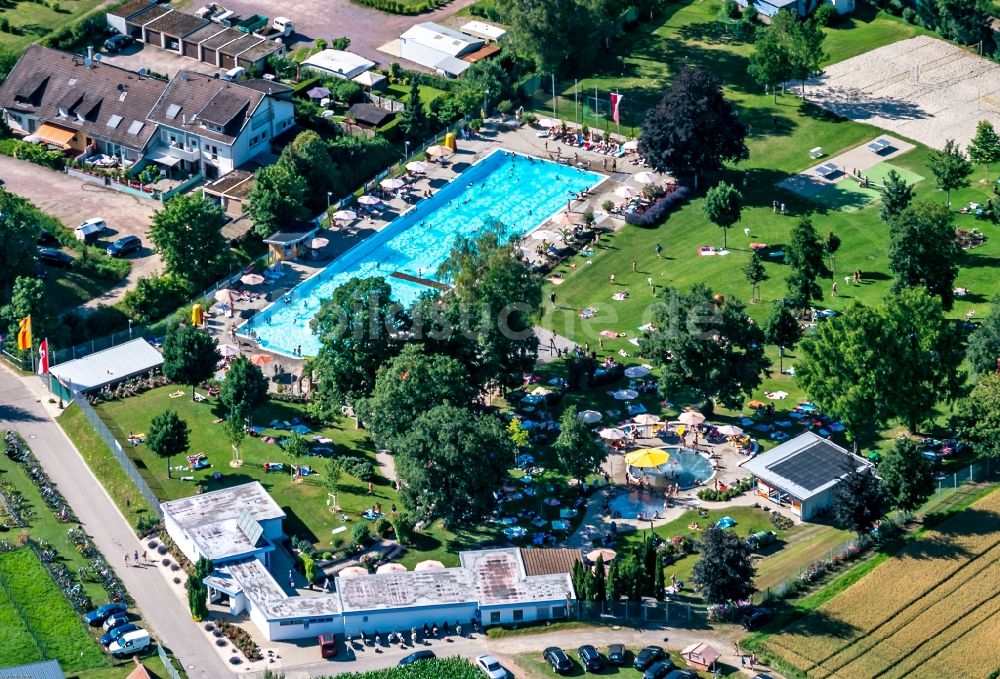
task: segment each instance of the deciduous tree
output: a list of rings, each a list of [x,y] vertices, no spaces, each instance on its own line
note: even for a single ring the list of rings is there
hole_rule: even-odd
[[[835,520],[843,528],[852,530],[860,536],[867,534],[885,514],[888,508],[887,498],[874,472],[868,466],[859,470],[849,463],[845,469],[845,474],[835,488],[832,509]]]
[[[7,328],[6,343],[10,351],[16,351],[19,322],[26,317],[31,316],[32,342],[35,348],[46,337],[58,330],[58,323],[49,304],[43,281],[33,276],[22,276],[15,279],[9,303],[0,309],[0,317]]]
[[[220,207],[197,192],[172,197],[154,214],[149,234],[170,273],[190,282],[195,288],[201,289],[227,272],[231,259],[228,246],[220,232],[226,220]]]
[[[248,415],[267,401],[268,383],[260,368],[249,361],[246,356],[242,355],[233,360],[227,371],[220,390],[219,399],[227,408],[231,412],[239,412]]]
[[[703,205],[703,209],[708,219],[723,230],[724,238],[723,249],[727,248],[727,230],[740,221],[743,203],[742,194],[733,186],[723,181],[707,191]]]
[[[3,245],[0,249],[0,301],[8,301],[15,281],[19,276],[31,276],[37,263],[36,256],[37,249],[35,242],[39,235],[33,208],[29,202],[13,193],[0,189],[0,241]]]
[[[890,504],[896,509],[911,512],[921,507],[934,492],[935,486],[932,463],[922,453],[923,447],[915,440],[908,438],[901,438],[896,440],[895,446],[885,453],[878,467],[877,473],[881,480],[882,487]]]
[[[171,477],[170,458],[176,455],[184,453],[189,447],[189,425],[173,410],[168,409],[153,418],[146,434],[146,444],[153,453],[165,459],[167,467],[167,478]]]
[[[288,163],[277,163],[258,169],[254,175],[254,185],[248,197],[245,209],[254,224],[254,231],[260,237],[265,238],[306,217],[304,206],[308,190],[306,182]]]
[[[798,322],[785,304],[776,304],[764,324],[763,330],[766,341],[779,347],[779,372],[783,371],[783,361],[784,349],[793,347],[798,342],[802,335]]]
[[[587,425],[577,415],[577,408],[571,405],[565,408],[560,419],[560,432],[553,445],[561,467],[565,472],[582,483],[586,476],[597,471],[607,455],[604,444],[594,436]]]
[[[654,306],[655,325],[660,329],[640,339],[640,352],[663,370],[661,388],[665,396],[677,390],[687,388],[731,408],[737,407],[762,383],[762,374],[768,370],[770,363],[764,353],[764,337],[760,327],[747,316],[744,304],[736,298],[715,296],[709,288],[698,284],[686,295],[673,288],[667,291],[665,302]]]
[[[959,430],[962,440],[970,444],[978,458],[997,457],[1000,453],[1000,374],[992,373],[982,377],[966,398],[962,399],[953,419]]]
[[[696,185],[699,174],[722,169],[722,162],[736,162],[749,158],[749,151],[745,143],[746,130],[733,103],[724,97],[720,84],[708,71],[695,68],[682,68],[660,102],[646,114],[639,143],[639,151],[658,172],[669,172],[676,176],[694,175]]]
[[[970,160],[977,164],[983,165],[986,173],[986,181],[989,182],[989,165],[1000,161],[1000,138],[990,121],[982,120],[977,123],[976,135],[969,143],[967,149]]]
[[[951,309],[954,299],[954,285],[963,251],[955,241],[953,216],[947,208],[941,205],[925,202],[908,207],[890,222],[889,269],[897,276],[892,290],[899,291],[908,287],[923,287],[931,294],[937,296],[946,310]]]
[[[768,278],[762,260],[757,252],[753,251],[744,268],[744,273],[746,280],[752,285],[752,296],[751,301],[755,302],[759,301],[759,284]]]
[[[880,215],[883,222],[890,223],[910,205],[914,196],[914,187],[903,179],[896,170],[892,169],[887,174],[882,191],[882,206]]]
[[[808,218],[803,218],[794,226],[789,242],[785,248],[785,260],[792,271],[787,280],[788,291],[789,295],[788,300],[793,307],[803,309],[809,306],[813,300],[820,300],[824,297],[816,279],[827,274],[828,271],[824,263],[824,246],[811,222]]]
[[[774,104],[776,102],[778,86],[792,77],[791,55],[787,44],[782,39],[778,31],[769,26],[757,30],[754,46],[754,50],[750,57],[747,72],[759,85],[771,87]]]
[[[192,390],[192,400],[194,400],[194,386],[213,378],[221,357],[216,340],[206,332],[194,326],[178,325],[168,329],[163,343],[162,352],[164,361],[162,369],[165,376],[173,382],[190,386]]]
[[[748,599],[756,591],[753,582],[756,572],[751,559],[751,551],[748,545],[733,532],[713,526],[705,531],[699,546],[700,558],[693,568],[691,578],[707,603],[712,604],[724,604]]]
[[[966,354],[974,375],[980,377],[998,372],[1000,368],[1000,296],[996,296],[991,303],[989,313],[982,318],[979,326],[969,335]]]
[[[952,139],[947,139],[943,149],[939,151],[932,151],[929,157],[928,164],[935,177],[938,188],[946,192],[947,200],[947,207],[951,207],[950,191],[969,186],[973,168],[967,157],[956,142]]]
[[[304,198],[310,214],[316,214],[327,208],[329,198],[328,193],[342,186],[339,170],[332,160],[326,143],[315,131],[307,130],[298,134],[282,151],[279,162],[288,166],[294,174],[302,178],[307,188]]]

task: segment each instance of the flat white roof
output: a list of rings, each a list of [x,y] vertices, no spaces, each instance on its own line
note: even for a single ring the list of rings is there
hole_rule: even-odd
[[[163,356],[144,339],[139,338],[84,357],[52,366],[49,371],[74,391],[84,392],[100,388],[105,385],[115,383],[136,375],[146,373],[163,365]]]
[[[467,23],[461,27],[461,31],[475,37],[496,41],[499,41],[506,36],[507,31],[497,26],[483,22],[474,20]]]
[[[228,575],[237,583],[245,595],[264,615],[268,621],[337,616],[341,611],[340,600],[337,593],[320,593],[314,596],[288,596],[261,562],[256,559],[249,560],[225,565],[204,581],[209,584],[219,580],[222,585]]]
[[[413,26],[401,35],[401,45],[412,42],[428,47],[452,57],[457,57],[476,50],[483,46],[483,41],[447,27],[431,22],[424,22]]]
[[[180,527],[187,528],[213,522],[229,520],[237,520],[244,510],[249,510],[254,519],[261,521],[279,518],[283,519],[286,515],[258,481],[253,482],[165,502],[160,504],[165,516],[170,516]]]
[[[352,79],[373,68],[376,63],[354,53],[340,50],[326,49],[310,57],[302,62],[303,66],[313,68],[346,79]]]

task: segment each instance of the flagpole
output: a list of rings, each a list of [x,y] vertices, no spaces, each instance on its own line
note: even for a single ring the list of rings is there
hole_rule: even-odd
[[[620,106],[621,99],[620,94],[616,88],[616,132],[620,137],[620,119],[621,115]]]

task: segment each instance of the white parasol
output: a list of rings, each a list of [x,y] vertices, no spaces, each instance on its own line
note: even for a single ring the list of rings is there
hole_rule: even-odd
[[[613,392],[613,397],[617,400],[635,400],[638,396],[638,391],[631,389],[621,389]]]
[[[653,172],[643,171],[645,172],[640,172],[634,175],[633,178],[635,181],[641,184],[655,184],[659,179],[657,175]]]
[[[424,162],[420,161],[413,161],[406,164],[406,169],[411,172],[418,173],[423,173],[427,171],[427,166]]]
[[[633,366],[628,368],[624,371],[624,375],[629,378],[641,378],[649,375],[650,371],[649,369],[643,366]]]
[[[603,419],[603,414],[598,411],[592,410],[585,410],[578,413],[577,417],[587,424],[593,424]]]
[[[617,440],[624,440],[630,437],[628,434],[619,428],[607,428],[601,430],[598,435],[603,439],[612,441]]]
[[[641,192],[637,189],[630,186],[624,185],[615,189],[614,194],[619,197],[624,198],[634,198],[640,196]]]
[[[335,221],[351,221],[357,219],[357,213],[351,210],[341,210],[334,213],[331,217]]]
[[[538,126],[545,128],[555,128],[560,126],[563,124],[560,120],[553,118],[543,118],[538,121]]]
[[[368,195],[364,195],[358,198],[358,203],[364,205],[378,205],[381,201],[380,199],[374,196]]]
[[[704,422],[706,418],[704,415],[696,411],[690,410],[684,412],[678,417],[678,421],[689,426],[697,426]]]
[[[380,184],[381,187],[388,190],[396,190],[405,186],[405,182],[399,178],[388,178],[381,181]]]

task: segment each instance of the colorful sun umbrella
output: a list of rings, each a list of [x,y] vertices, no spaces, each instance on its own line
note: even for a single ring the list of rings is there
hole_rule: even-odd
[[[275,360],[271,354],[256,354],[249,359],[251,363],[256,366],[261,367]]]
[[[626,463],[633,467],[640,468],[649,468],[658,467],[666,463],[669,459],[669,455],[665,450],[647,448],[634,451],[625,455],[625,459]]]

